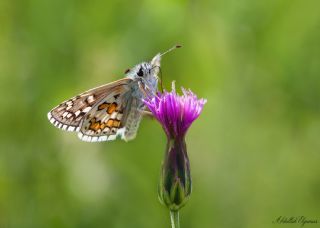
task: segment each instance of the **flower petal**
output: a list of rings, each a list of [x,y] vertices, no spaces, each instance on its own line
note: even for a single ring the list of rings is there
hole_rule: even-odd
[[[175,137],[183,136],[191,125],[194,120],[198,118],[202,110],[204,105],[208,101],[205,99],[198,99],[196,95],[189,89],[189,90],[182,88],[182,96],[179,96],[176,92],[174,83],[172,83],[172,91],[170,92],[164,91],[162,94],[160,93],[153,97],[149,97],[143,100],[145,104],[150,110],[163,127],[168,136]]]

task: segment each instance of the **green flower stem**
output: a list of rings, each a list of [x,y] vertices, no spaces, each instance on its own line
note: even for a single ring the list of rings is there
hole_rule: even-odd
[[[179,213],[179,211],[174,211],[170,210],[171,224],[172,228],[180,228]]]

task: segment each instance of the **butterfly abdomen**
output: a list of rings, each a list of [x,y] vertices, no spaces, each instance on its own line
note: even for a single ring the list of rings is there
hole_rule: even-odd
[[[132,111],[129,113],[128,114],[126,121],[124,134],[123,137],[124,140],[127,141],[134,139],[136,136],[138,128],[142,118],[141,111],[144,107],[144,105],[140,99],[134,99],[134,100],[131,107]]]
[[[141,114],[137,112],[140,112],[138,111],[131,113],[129,117],[128,116],[127,125],[124,134],[124,140],[127,141],[134,139],[136,136],[139,125],[141,121]]]

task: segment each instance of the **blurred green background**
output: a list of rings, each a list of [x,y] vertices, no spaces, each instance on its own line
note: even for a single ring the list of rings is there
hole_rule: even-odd
[[[47,112],[60,102],[90,88],[121,78],[125,69],[153,56],[177,43],[184,47],[162,58],[162,69],[165,85],[169,90],[171,80],[177,80],[177,86],[189,87],[200,96],[209,99],[202,114],[189,131],[187,141],[193,177],[193,193],[189,202],[181,211],[181,228],[216,227],[222,228],[237,227],[279,227],[271,222],[279,216],[303,216],[320,221],[320,139],[320,25],[319,0],[280,0],[258,1],[253,0],[169,1],[123,1],[28,0],[20,1],[1,0],[0,5],[0,115],[1,119],[0,148],[0,227],[93,227],[130,228],[170,227],[168,210],[157,201],[157,184],[166,141],[163,131],[155,120],[146,119],[142,122],[137,138],[130,142],[85,143],[77,139],[77,135],[56,129],[47,120]]]

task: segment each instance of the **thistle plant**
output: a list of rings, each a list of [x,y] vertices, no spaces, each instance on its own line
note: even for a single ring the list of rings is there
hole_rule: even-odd
[[[170,213],[172,228],[179,228],[179,211],[187,202],[191,194],[192,186],[190,166],[185,139],[186,134],[193,121],[198,118],[206,101],[205,99],[198,99],[196,95],[190,90],[186,90],[182,88],[183,95],[181,96],[176,93],[174,83],[172,83],[172,91],[170,92],[159,93],[155,96],[149,97],[144,100],[144,102],[158,121],[162,126],[167,136],[167,143],[164,160],[163,160],[158,190],[158,195],[160,200],[170,211]]]

